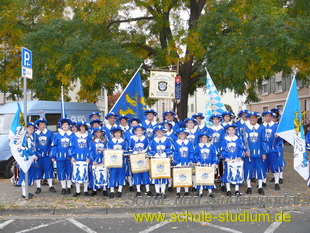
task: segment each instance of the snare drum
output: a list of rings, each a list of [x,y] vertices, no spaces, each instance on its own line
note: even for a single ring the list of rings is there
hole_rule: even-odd
[[[173,170],[173,187],[191,187],[192,185],[192,168],[190,167],[174,167]]]
[[[106,186],[108,183],[108,169],[105,167],[101,165],[95,166],[93,164],[92,170],[93,168],[94,182],[95,186],[99,187],[104,186]]]
[[[105,167],[114,168],[121,168],[123,165],[123,151],[118,149],[107,149],[105,150],[104,151],[104,161]]]
[[[73,171],[72,182],[75,183],[84,183],[88,182],[88,164],[86,162],[82,161],[77,161],[73,163]]]
[[[133,174],[138,173],[146,172],[150,170],[149,158],[146,158],[146,154],[137,154],[135,155],[130,155],[130,160],[131,170]]]
[[[210,186],[214,185],[214,168],[210,166],[195,166],[195,185],[206,185]]]

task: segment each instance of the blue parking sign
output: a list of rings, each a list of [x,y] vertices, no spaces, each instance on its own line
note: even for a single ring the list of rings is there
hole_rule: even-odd
[[[29,68],[31,69],[32,67],[32,51],[27,49],[28,48],[24,48],[23,46],[22,51],[22,67]]]

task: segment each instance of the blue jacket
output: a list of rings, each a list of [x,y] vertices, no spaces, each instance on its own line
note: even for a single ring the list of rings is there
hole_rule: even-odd
[[[196,163],[212,165],[213,164],[218,164],[218,158],[216,155],[216,150],[214,146],[210,143],[205,144],[201,143],[199,143],[195,149],[194,154]]]
[[[36,156],[40,158],[41,157],[50,157],[51,150],[51,146],[53,141],[54,136],[52,131],[47,129],[43,130],[45,131],[41,131],[37,130],[35,133],[36,151]]]
[[[90,154],[90,146],[91,138],[89,134],[87,133],[81,134],[78,132],[74,134],[72,138],[72,147],[73,145],[72,153],[72,157],[77,161],[86,161],[87,159],[91,159]]]
[[[248,122],[247,122],[244,127],[246,134],[246,139],[245,139],[247,143],[249,148],[250,156],[254,158],[260,158],[265,154],[266,156],[268,150],[266,140],[266,134],[264,126],[262,125],[257,124],[253,126]]]
[[[160,139],[157,137],[154,138],[149,144],[148,148],[147,153],[152,156],[164,157],[171,156],[174,154],[174,149],[172,141],[168,138],[164,136],[164,137]]]
[[[222,142],[221,150],[222,158],[225,159],[231,159],[244,158],[246,149],[242,141],[239,137],[235,135],[233,138],[226,136]]]
[[[52,144],[51,154],[51,158],[55,159],[58,161],[63,161],[67,159],[71,159],[72,153],[72,143],[73,133],[70,131],[66,132],[66,134],[63,130],[59,130],[59,131],[54,137]]]
[[[174,143],[174,155],[173,159],[176,164],[187,165],[191,162],[195,161],[194,160],[194,149],[192,145],[188,139],[186,139],[183,141],[179,139]]]

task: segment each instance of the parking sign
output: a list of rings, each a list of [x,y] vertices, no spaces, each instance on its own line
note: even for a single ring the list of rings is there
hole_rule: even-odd
[[[22,50],[22,77],[25,77],[29,79],[32,79],[32,51],[27,49],[23,47]]]

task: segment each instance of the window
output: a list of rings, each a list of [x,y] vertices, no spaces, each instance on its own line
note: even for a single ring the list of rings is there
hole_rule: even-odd
[[[194,104],[191,104],[191,111],[193,114],[194,110]]]
[[[268,106],[264,106],[263,108],[263,112],[268,111],[269,107]]]
[[[29,115],[27,116],[28,120],[27,122],[34,122],[40,118],[40,116],[38,115]]]
[[[282,83],[282,81],[277,81],[276,84],[276,92],[283,92]]]
[[[268,82],[267,81],[263,81],[262,84],[262,89],[261,90],[263,95],[269,94],[268,93]]]
[[[276,105],[276,108],[282,110],[283,110],[283,105]]]
[[[45,116],[48,122],[47,128],[54,132],[57,131],[57,127],[59,119],[61,118],[61,115],[59,114],[46,114]]]

